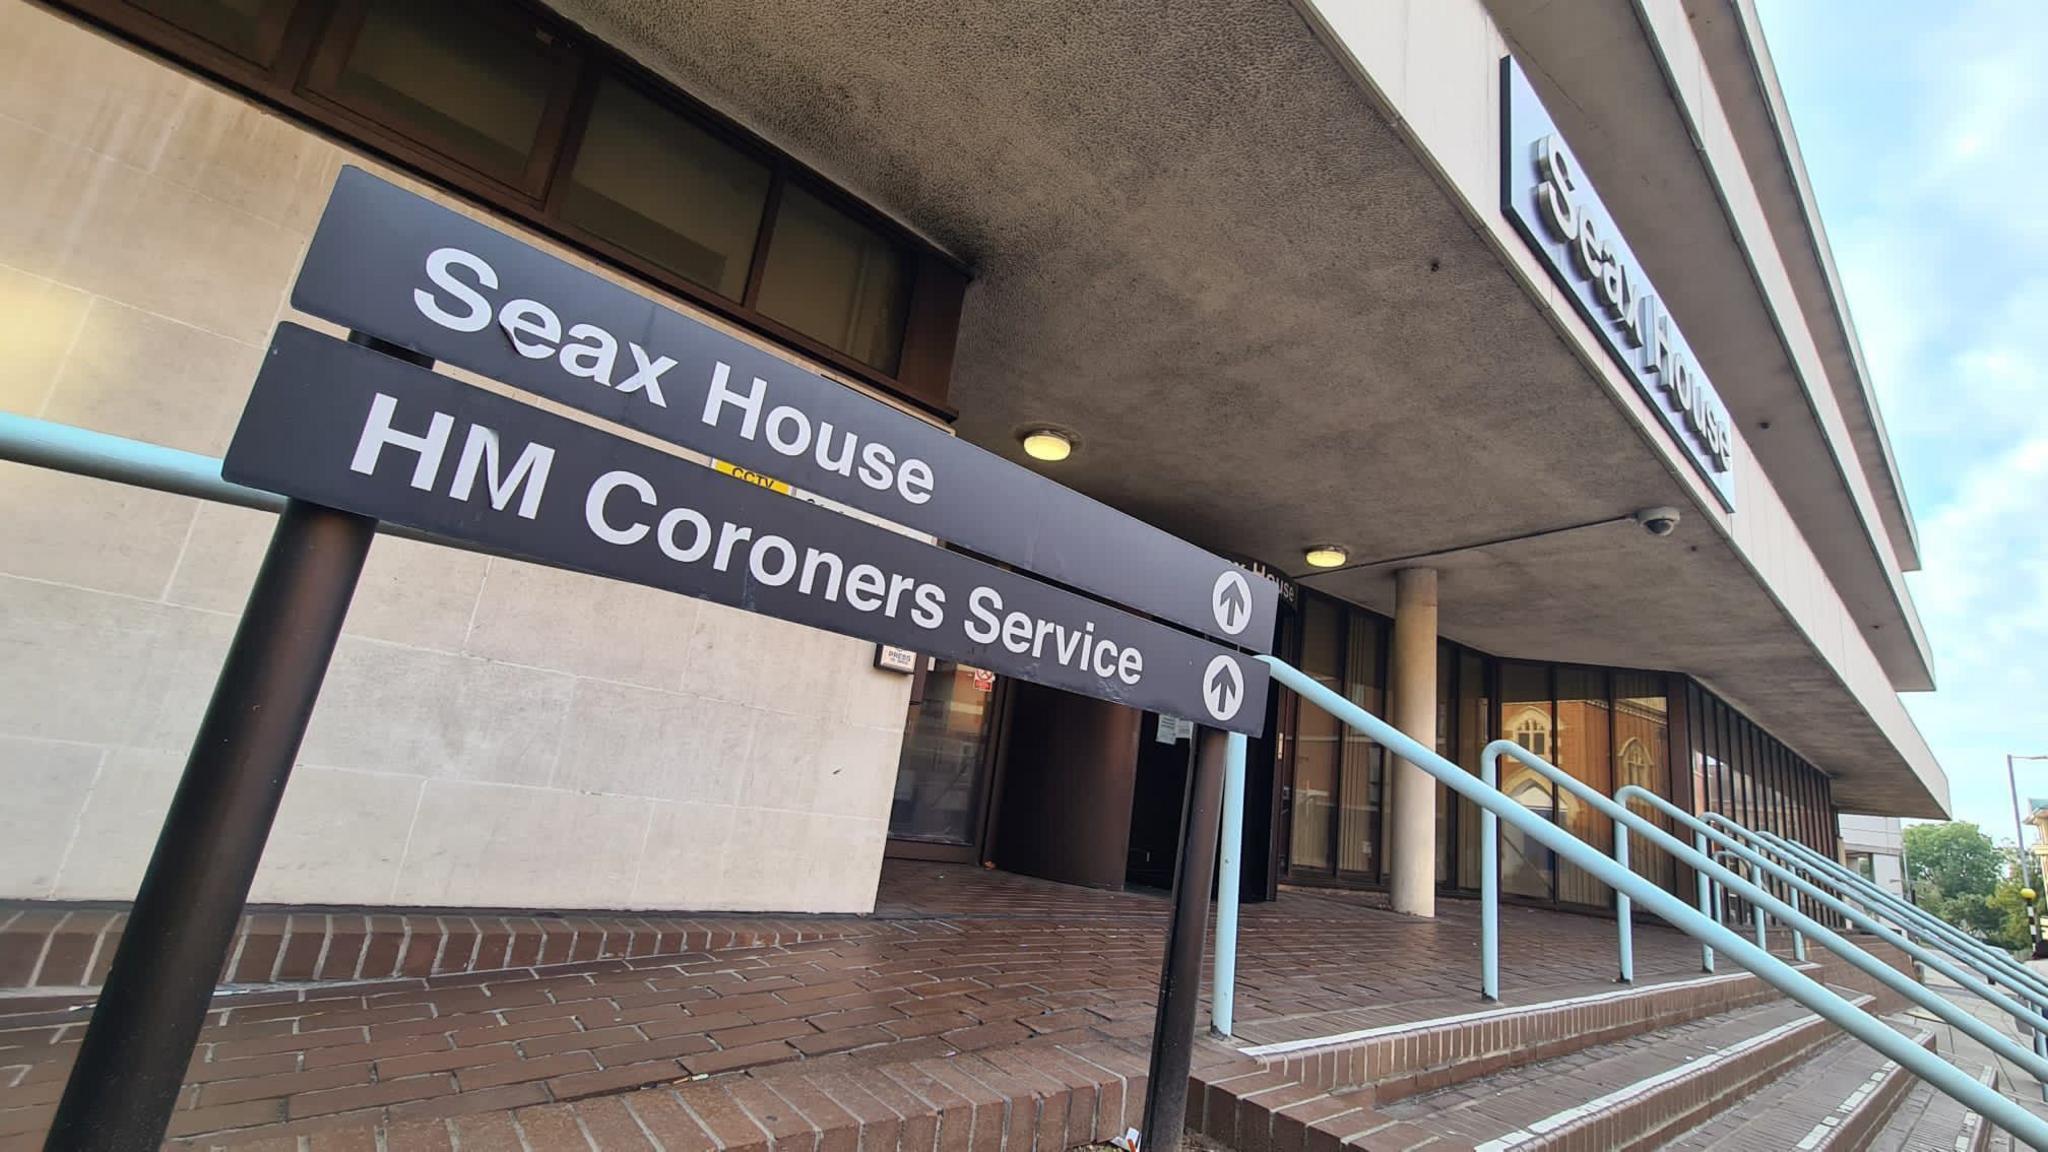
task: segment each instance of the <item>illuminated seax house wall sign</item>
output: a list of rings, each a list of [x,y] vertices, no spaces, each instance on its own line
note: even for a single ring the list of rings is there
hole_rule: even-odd
[[[1647,400],[1728,510],[1734,510],[1733,437],[1728,411],[1645,273],[1519,67],[1509,58],[1502,61],[1502,209]]]

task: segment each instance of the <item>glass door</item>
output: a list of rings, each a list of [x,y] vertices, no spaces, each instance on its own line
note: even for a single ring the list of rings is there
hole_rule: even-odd
[[[1382,878],[1385,759],[1382,749],[1317,707],[1292,708],[1291,754],[1283,800],[1288,832],[1283,866],[1289,882],[1378,883]],[[1304,592],[1300,617],[1300,667],[1306,674],[1376,714],[1384,711],[1384,624],[1377,618],[1333,599]]]
[[[890,841],[952,851],[897,853],[973,860],[979,849],[983,831],[993,746],[1001,694],[999,679],[991,672],[943,660],[923,658],[925,665],[914,682],[897,774],[889,827]]]

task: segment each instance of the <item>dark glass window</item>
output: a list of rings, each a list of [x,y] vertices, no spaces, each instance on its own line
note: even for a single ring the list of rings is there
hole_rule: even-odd
[[[1337,838],[1339,872],[1367,879],[1380,879],[1386,772],[1385,751],[1380,745],[1347,726],[1344,730],[1339,789],[1340,803]],[[1386,697],[1381,676],[1384,643],[1379,619],[1354,611],[1349,614],[1348,646],[1344,690],[1345,697],[1375,715],[1386,715]]]
[[[601,83],[566,184],[561,210],[564,221],[696,284],[734,300],[742,297],[769,194],[771,169],[624,82],[608,78]]]
[[[761,142],[536,4],[493,0],[63,0],[126,35],[510,216],[556,234],[655,283],[929,408],[945,404],[958,300],[967,278],[903,229],[853,203]]]
[[[886,372],[896,371],[902,331],[908,308],[909,268],[905,254],[876,230],[833,208],[802,187],[789,183],[783,190],[770,239],[757,305],[762,314]]]
[[[1453,763],[1459,762],[1456,703],[1458,655],[1454,645],[1440,641],[1437,646],[1436,738],[1434,751]],[[1458,796],[1446,784],[1435,783],[1436,803],[1435,807],[1437,855],[1436,875],[1439,886],[1454,884],[1457,871],[1456,849]]]
[[[532,190],[543,173],[537,149],[551,105],[566,98],[567,60],[559,40],[509,6],[473,0],[367,0],[361,5],[345,5],[337,12],[337,30],[354,23],[353,35],[341,30],[316,61],[310,86],[346,107],[501,181]]]
[[[1469,772],[1478,774],[1483,747],[1494,737],[1489,661],[1469,649],[1459,649],[1457,712],[1457,762]],[[1476,890],[1481,886],[1480,857],[1480,817],[1477,805],[1461,797],[1457,799],[1459,836],[1457,882],[1460,888]]]
[[[1294,870],[1329,872],[1333,867],[1332,841],[1343,730],[1337,719],[1318,707],[1304,705],[1298,709],[1294,744],[1289,865]],[[1334,691],[1342,691],[1346,648],[1346,615],[1339,603],[1317,596],[1306,596],[1303,601],[1301,671]]]
[[[1617,672],[1613,675],[1614,755],[1614,782],[1616,790],[1633,784],[1672,800],[1668,761],[1669,719],[1664,677],[1653,673]],[[1674,862],[1669,854],[1637,835],[1630,840],[1630,866],[1635,872],[1669,889],[1675,885]],[[1631,801],[1629,809],[1669,832],[1672,821],[1643,801]]]
[[[246,60],[266,65],[274,57],[292,6],[292,0],[134,0],[138,7]]]

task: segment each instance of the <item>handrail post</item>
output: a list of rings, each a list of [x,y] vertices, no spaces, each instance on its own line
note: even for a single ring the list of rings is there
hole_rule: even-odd
[[[1499,1000],[1499,841],[1498,818],[1492,810],[1482,805],[1480,825],[1482,879],[1481,900],[1482,998],[1493,1003]],[[1498,756],[1482,755],[1481,776],[1486,787],[1497,791],[1498,775]]]
[[[1761,904],[1752,900],[1751,904],[1753,915],[1755,937],[1759,947],[1768,950],[1768,922],[1765,907]],[[1763,888],[1767,882],[1761,869],[1753,862],[1749,868],[1751,883],[1759,888]]]
[[[1795,960],[1802,963],[1806,962],[1808,958],[1805,934],[1795,925],[1792,934]],[[1809,905],[1809,898],[1802,893],[1795,893],[1796,906],[1803,914]]]
[[[1630,896],[1617,888],[1614,892],[1617,924],[1619,974],[1618,983],[1634,984],[1634,970],[1632,944],[1632,912]],[[1630,868],[1627,826],[1616,820],[1613,829],[1613,856],[1618,867],[1625,869]]]
[[[1712,881],[1705,871],[1695,869],[1699,910],[1702,915],[1718,921],[1718,916],[1714,915],[1713,904],[1714,891]],[[1715,972],[1715,961],[1712,946],[1702,942],[1702,970],[1710,974]],[[1696,850],[1702,855],[1706,854],[1708,846],[1704,833],[1695,833]]]
[[[1237,952],[1247,739],[1243,734],[1232,733],[1227,736],[1218,885],[1218,902],[1212,996],[1212,1031],[1219,1037],[1230,1037],[1234,1022],[1234,987]]]

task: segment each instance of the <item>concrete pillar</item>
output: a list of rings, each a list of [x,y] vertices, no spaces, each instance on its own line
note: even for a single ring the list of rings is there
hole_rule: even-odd
[[[1426,567],[1396,571],[1396,608],[1393,641],[1391,689],[1394,726],[1426,747],[1436,747],[1438,602],[1437,571]],[[1421,769],[1397,758],[1393,760],[1391,842],[1389,855],[1391,899],[1395,911],[1417,916],[1434,917],[1437,782]]]

